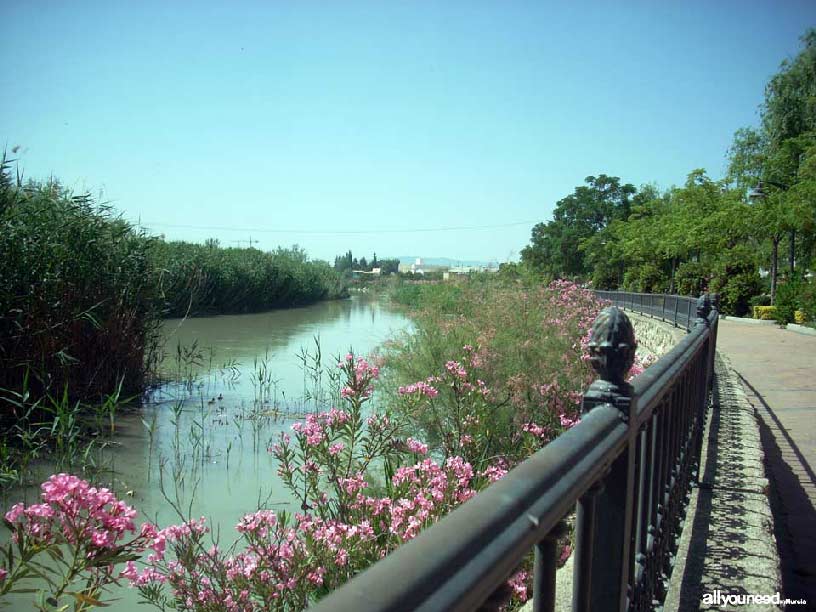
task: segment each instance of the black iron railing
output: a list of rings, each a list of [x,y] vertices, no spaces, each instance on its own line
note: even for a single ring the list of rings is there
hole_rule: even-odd
[[[674,295],[610,291],[593,291],[598,297],[612,301],[616,305],[626,309],[655,317],[674,324],[674,326],[689,329],[693,326],[696,319],[696,308],[697,298]]]
[[[582,421],[443,519],[315,605],[315,610],[339,612],[421,610],[428,611],[494,609],[506,592],[505,581],[534,549],[534,610],[554,610],[558,537],[563,533],[565,517],[576,509],[576,537],[572,597],[573,611],[650,610],[664,598],[690,483],[695,479],[712,377],[718,315],[709,296],[701,296],[690,313],[683,298],[642,302],[631,294],[604,292],[602,296],[627,308],[646,312],[644,304],[665,319],[688,328],[689,332],[671,351],[629,383],[625,381],[636,347],[633,328],[627,316],[617,307],[606,308],[594,322],[590,344],[591,362],[599,377],[584,394]]]

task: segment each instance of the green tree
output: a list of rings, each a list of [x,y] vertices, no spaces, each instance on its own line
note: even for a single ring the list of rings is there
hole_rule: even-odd
[[[602,174],[597,177],[591,175],[585,179],[586,184],[575,188],[574,192],[556,203],[552,221],[538,224],[532,230],[530,244],[522,250],[522,261],[531,268],[548,273],[555,277],[586,277],[591,270],[586,261],[581,245],[603,230],[614,220],[628,218],[632,197],[637,190],[630,184],[621,184],[619,178]]]
[[[752,188],[755,204],[755,228],[757,237],[770,244],[771,297],[774,301],[779,271],[779,247],[786,235],[788,240],[788,271],[792,276],[796,270],[797,250],[797,235],[803,237],[799,249],[800,259],[808,262],[812,259],[814,240],[813,175],[804,170],[805,162],[811,158],[816,130],[816,30],[810,29],[802,36],[803,50],[794,58],[783,62],[778,73],[769,80],[761,108],[762,122],[758,129],[738,129],[729,152],[729,181],[743,190]]]

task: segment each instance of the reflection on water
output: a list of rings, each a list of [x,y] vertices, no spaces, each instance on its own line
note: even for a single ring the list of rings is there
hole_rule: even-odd
[[[243,513],[256,509],[259,504],[292,511],[291,501],[279,482],[274,461],[266,449],[281,430],[288,429],[294,417],[328,401],[336,357],[353,348],[357,354],[366,354],[394,335],[410,329],[409,321],[375,298],[358,297],[301,308],[262,313],[165,321],[167,344],[162,369],[166,376],[182,376],[186,382],[168,384],[150,393],[143,405],[118,419],[116,445],[108,459],[112,473],[96,478],[138,509],[141,516],[163,524],[178,521],[178,516],[165,497],[165,493],[193,516],[203,516],[222,528],[224,544],[232,540],[232,527]],[[118,589],[114,610],[142,610],[135,589]],[[37,492],[31,489],[17,494],[32,502]],[[11,603],[21,607],[28,597]]]

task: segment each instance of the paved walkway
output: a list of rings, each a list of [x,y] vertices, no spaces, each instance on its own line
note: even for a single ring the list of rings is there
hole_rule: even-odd
[[[718,349],[728,357],[734,370],[739,374],[749,398],[760,418],[760,430],[770,488],[770,496],[781,563],[784,597],[809,600],[807,610],[816,608],[816,338],[771,326],[757,325],[721,320],[719,324]]]

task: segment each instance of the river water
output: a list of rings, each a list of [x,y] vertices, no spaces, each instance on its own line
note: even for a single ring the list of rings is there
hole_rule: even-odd
[[[111,488],[139,511],[140,520],[149,519],[164,525],[181,520],[174,505],[192,517],[205,516],[211,526],[221,526],[222,545],[233,541],[233,526],[244,513],[253,511],[260,505],[275,509],[296,510],[277,476],[275,461],[266,449],[302,414],[332,404],[331,373],[336,372],[336,358],[352,349],[357,354],[368,354],[391,338],[411,330],[410,321],[375,297],[362,296],[305,307],[254,314],[167,320],[164,325],[165,353],[161,369],[168,378],[183,379],[154,389],[139,406],[128,410],[118,417],[112,446],[103,453],[102,470],[93,480]],[[147,610],[139,605],[136,589],[122,588],[111,594],[113,610]],[[36,501],[36,487],[11,493],[17,497],[6,501]],[[10,602],[15,609],[30,609],[30,596]],[[43,465],[43,477],[51,472]]]

